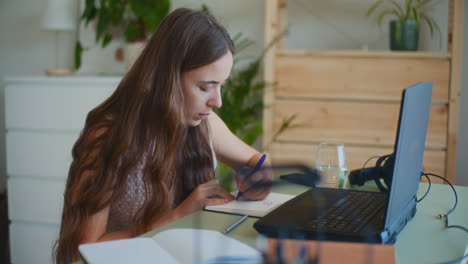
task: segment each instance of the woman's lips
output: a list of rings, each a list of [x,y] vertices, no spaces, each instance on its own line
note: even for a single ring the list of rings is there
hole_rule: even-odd
[[[199,114],[199,118],[202,120],[207,118],[209,114]]]

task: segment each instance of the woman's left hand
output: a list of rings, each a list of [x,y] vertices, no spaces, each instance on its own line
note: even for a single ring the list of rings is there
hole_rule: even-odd
[[[177,214],[179,217],[184,216],[204,208],[206,206],[213,205],[217,205],[224,204],[234,199],[234,198],[230,193],[225,190],[219,185],[218,180],[211,180],[196,187],[184,201],[175,209]]]

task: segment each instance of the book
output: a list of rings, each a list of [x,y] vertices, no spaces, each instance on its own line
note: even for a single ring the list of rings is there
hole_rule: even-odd
[[[184,263],[182,264],[199,263],[207,264],[216,263],[262,263],[262,258],[259,251],[234,239],[212,230],[194,229],[170,229],[159,233],[149,238],[141,237],[111,241],[86,244],[79,245],[79,251],[83,259],[90,264],[101,264],[105,263],[122,264],[156,263],[175,264]]]
[[[228,203],[222,205],[210,206],[206,206],[205,210],[221,212],[246,215],[257,217],[262,217],[281,205],[287,201],[295,197],[295,195],[281,194],[272,192],[264,200],[258,201],[250,201],[234,200]],[[231,193],[236,197],[237,192]]]

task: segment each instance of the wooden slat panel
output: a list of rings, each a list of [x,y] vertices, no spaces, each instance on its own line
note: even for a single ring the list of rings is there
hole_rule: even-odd
[[[278,3],[278,28],[280,32],[284,31],[287,27],[286,22],[287,24],[287,1],[285,0],[279,0]],[[282,37],[278,42],[277,48],[280,50],[284,49],[286,46],[286,37]]]
[[[463,40],[464,0],[455,0],[450,3],[452,4],[449,12],[453,12],[452,20],[452,24],[449,29],[452,34],[448,37],[452,42],[448,44],[451,51],[452,57],[451,67],[452,69],[451,73],[450,92],[450,102],[448,124],[448,136],[446,170],[447,177],[453,181],[455,181],[456,167],[456,158],[458,139],[459,106],[460,102],[461,76],[463,42]]]
[[[278,6],[278,0],[270,0],[265,2],[265,17],[264,15],[265,27],[264,38],[266,43],[271,43],[280,31],[278,23],[278,14],[277,10]],[[266,87],[265,86],[263,100],[265,105],[270,107],[265,107],[263,113],[263,119],[262,123],[264,128],[263,137],[263,142],[270,142],[271,142],[273,135],[272,129],[273,125],[273,110],[275,97],[273,88],[270,85]],[[273,45],[270,51],[266,53],[264,59],[263,76],[265,83],[274,83],[275,79],[274,68],[276,56],[274,55],[276,51],[276,45]],[[264,143],[262,147],[266,150],[268,147],[266,143]]]
[[[274,165],[275,164],[281,164],[298,163],[313,167],[314,167],[317,144],[298,144],[274,143],[270,149],[270,157]],[[352,170],[362,168],[365,162],[370,158],[374,156],[380,156],[392,153],[394,148],[390,147],[381,147],[377,148],[371,147],[349,146],[345,146],[345,149],[349,170]],[[445,152],[440,150],[425,150],[423,162],[423,171],[433,173],[444,176],[445,165]],[[372,167],[375,165],[376,159],[372,159],[367,163],[366,167]],[[442,181],[431,178],[432,182],[442,183]]]
[[[278,100],[276,104],[275,113],[275,122],[274,131],[277,131],[283,120],[294,114],[298,114],[293,123],[296,127],[289,128],[283,134],[278,137],[279,141],[300,142],[341,141],[346,143],[369,144],[384,146],[393,146],[395,140],[399,111],[399,104],[368,103],[357,102],[321,101],[306,101]],[[447,105],[433,105],[431,108],[426,146],[430,148],[436,148],[443,149],[446,145],[447,121]]]
[[[354,49],[348,50],[315,50],[293,49],[281,49],[276,51],[276,55],[281,56],[304,56],[327,57],[338,57],[373,58],[382,58],[405,59],[451,59],[451,53],[447,52],[440,52],[416,51],[401,51],[379,50],[358,50]]]
[[[421,59],[369,58],[329,57],[314,57],[278,56],[276,60],[276,79],[278,83],[276,91],[276,96],[301,96],[323,98],[345,98],[391,100],[399,100],[403,89],[418,82],[425,81],[430,81],[434,83],[433,92],[433,101],[442,102],[448,102],[449,73],[450,64],[448,59],[435,60]]]
[[[7,145],[7,173],[11,176],[16,175],[32,177],[41,177],[61,179],[65,180],[72,160],[72,147],[78,137],[78,133],[46,133],[23,131],[9,131],[7,134],[6,147]]]

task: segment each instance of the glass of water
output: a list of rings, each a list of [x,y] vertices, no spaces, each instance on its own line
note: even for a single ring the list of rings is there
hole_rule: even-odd
[[[343,143],[333,142],[323,142],[318,145],[317,149],[315,165],[316,170],[320,173],[321,177],[321,181],[319,184],[320,187],[335,188],[345,188],[347,181],[348,166],[346,161],[344,145]]]

